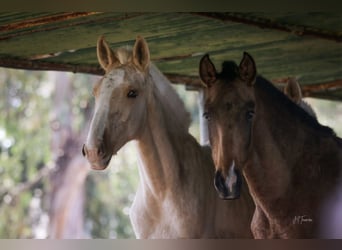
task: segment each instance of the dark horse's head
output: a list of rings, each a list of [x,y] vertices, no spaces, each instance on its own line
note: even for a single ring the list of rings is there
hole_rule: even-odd
[[[251,139],[251,131],[253,123],[255,105],[252,85],[255,83],[256,75],[256,69],[254,61],[248,53],[245,53],[239,67],[233,62],[224,62],[220,74],[217,70],[207,54],[200,61],[199,73],[202,81],[206,87],[204,91],[205,105],[205,110],[204,117],[208,120],[209,135],[213,158],[216,167],[215,186],[221,197],[225,199],[234,199],[239,197],[242,180],[241,169],[247,160],[250,149]]]

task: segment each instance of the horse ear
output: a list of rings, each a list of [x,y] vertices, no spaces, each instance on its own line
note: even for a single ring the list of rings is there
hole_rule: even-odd
[[[244,52],[243,57],[240,63],[239,68],[240,78],[244,81],[246,81],[248,85],[252,85],[255,83],[256,77],[256,66],[253,58],[246,52]]]
[[[211,87],[216,80],[217,79],[216,76],[217,74],[216,69],[214,65],[210,59],[208,53],[201,58],[199,68],[199,74],[202,81],[205,85],[207,87]]]
[[[104,70],[107,70],[110,66],[120,64],[119,60],[118,60],[113,51],[105,40],[103,36],[100,36],[97,43],[97,54],[98,60],[101,66]]]
[[[300,86],[298,82],[295,78],[290,78],[287,83],[284,89],[284,93],[292,100],[296,103],[298,104],[302,99],[302,95]]]
[[[135,44],[133,50],[133,60],[134,64],[140,68],[144,71],[146,70],[150,62],[150,54],[149,49],[147,43],[143,37],[139,36],[137,36]]]

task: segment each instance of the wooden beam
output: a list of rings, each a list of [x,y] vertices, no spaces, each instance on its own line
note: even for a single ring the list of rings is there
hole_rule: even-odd
[[[50,62],[37,60],[31,60],[16,58],[0,58],[0,67],[4,67],[18,69],[34,70],[53,71],[63,71],[77,73],[84,73],[98,75],[103,75],[104,71],[99,66],[87,65],[82,65],[70,64]]]
[[[324,83],[313,84],[307,85],[303,85],[301,86],[302,92],[304,97],[315,96],[315,94],[319,93],[323,93],[329,91],[337,90],[338,89],[342,89],[342,79],[338,79],[336,80]]]
[[[103,75],[104,73],[103,69],[99,66],[89,65],[80,65],[50,62],[38,60],[31,60],[16,58],[0,58],[0,67],[14,68],[17,69],[34,70],[57,71],[63,71],[77,73],[81,73],[97,75]],[[301,86],[304,97],[317,97],[324,93],[325,95],[330,92],[338,89],[342,89],[342,79],[338,79],[333,81],[321,83],[306,85]],[[181,84],[186,85],[186,88],[190,90],[198,90],[204,87],[200,81],[199,77],[195,76],[190,76],[171,73],[166,73],[163,74],[174,84]],[[271,79],[271,82],[278,86],[286,83],[289,77],[279,78]]]
[[[327,94],[327,92],[332,91],[339,89],[342,89],[342,79],[337,79],[329,82],[310,84],[301,85],[302,95],[305,97],[313,96],[315,95],[316,97],[316,93],[323,94]],[[272,83],[280,88],[283,88],[279,86],[281,86],[285,85],[291,77],[286,77],[284,78],[272,79]]]
[[[103,69],[99,66],[89,65],[78,65],[61,63],[57,63],[37,60],[31,60],[16,58],[0,58],[0,67],[12,68],[17,69],[33,70],[58,71],[63,71],[77,73],[81,73],[97,75],[103,75],[104,73]],[[189,76],[171,73],[164,73],[167,78],[174,84],[184,84],[192,88],[198,88],[202,87],[201,80],[197,77],[193,76]]]
[[[197,90],[203,87],[204,87],[201,82],[199,77],[193,76],[189,76],[177,74],[171,73],[163,73],[172,83],[177,84],[181,84],[186,85],[188,89],[197,89]]]
[[[243,13],[233,13],[211,12],[195,12],[191,14],[212,18],[218,20],[235,22],[244,24],[258,27],[264,29],[266,28],[269,29],[277,30],[295,34],[299,36],[311,36],[323,39],[332,40],[338,42],[342,42],[342,37],[341,33],[333,32],[325,30],[322,30],[307,26],[302,25],[284,24],[279,23],[273,21],[269,19],[257,17],[248,17]]]

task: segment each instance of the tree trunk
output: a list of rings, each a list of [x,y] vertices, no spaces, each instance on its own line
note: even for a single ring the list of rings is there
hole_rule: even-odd
[[[84,227],[84,209],[85,181],[90,168],[81,153],[81,137],[85,134],[73,130],[71,125],[74,117],[72,113],[71,101],[73,97],[73,91],[71,83],[67,73],[58,73],[53,72],[55,79],[56,89],[55,87],[53,118],[51,123],[51,127],[53,131],[52,136],[51,145],[52,155],[56,165],[56,170],[50,177],[52,187],[50,197],[50,203],[49,215],[50,219],[49,234],[49,238],[63,239],[66,238],[85,238]]]

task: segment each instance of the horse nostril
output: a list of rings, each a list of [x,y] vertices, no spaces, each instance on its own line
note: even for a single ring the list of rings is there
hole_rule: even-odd
[[[99,147],[98,148],[98,152],[97,150],[98,155],[100,155],[104,154],[104,145],[102,144],[101,143]]]
[[[215,187],[219,194],[223,197],[227,196],[228,192],[228,190],[225,184],[225,180],[220,171],[216,171],[214,182]]]
[[[86,149],[84,144],[82,148],[82,153],[85,158],[86,155]]]

